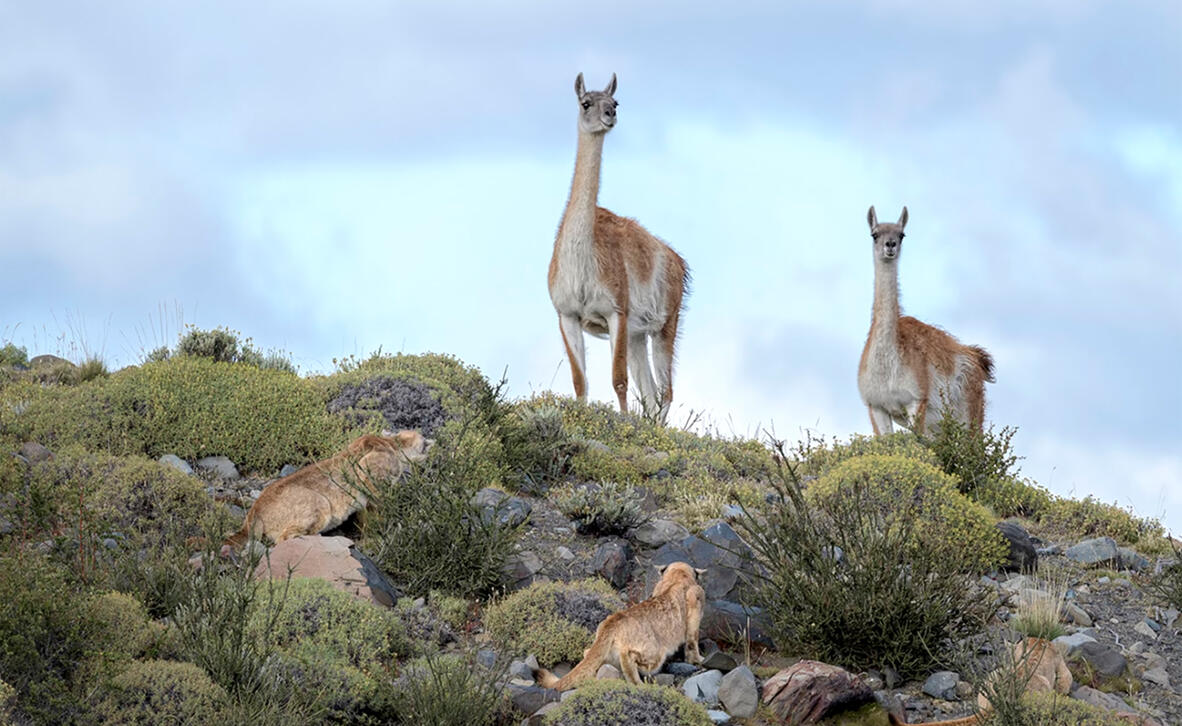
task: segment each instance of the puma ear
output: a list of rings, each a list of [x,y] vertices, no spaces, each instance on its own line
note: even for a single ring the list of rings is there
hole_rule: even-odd
[[[902,228],[906,226],[908,219],[908,211],[906,206],[904,206],[900,217],[898,223],[898,225]]]
[[[878,223],[874,206],[872,205],[869,209],[867,217],[868,223],[872,231],[876,227]]]
[[[705,568],[694,568],[694,572],[700,577],[707,573],[707,569]]]
[[[583,74],[580,72],[577,76],[575,83],[575,88],[576,96],[581,99],[585,92]]]
[[[614,93],[617,87],[617,81],[616,74],[613,72],[611,80],[608,85],[603,91],[609,96],[614,96]]]
[[[671,563],[657,566],[657,571],[658,575],[663,575]]]
[[[396,436],[395,432],[388,429],[382,429],[379,435],[386,438],[391,438]]]

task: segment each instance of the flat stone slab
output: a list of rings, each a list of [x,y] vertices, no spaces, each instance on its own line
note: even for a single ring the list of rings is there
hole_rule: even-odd
[[[270,550],[269,555],[261,560],[255,570],[255,578],[285,579],[290,571],[292,576],[321,579],[358,599],[386,607],[392,607],[400,595],[371,560],[353,547],[353,541],[343,536],[325,537],[318,535],[307,535],[283,541]]]

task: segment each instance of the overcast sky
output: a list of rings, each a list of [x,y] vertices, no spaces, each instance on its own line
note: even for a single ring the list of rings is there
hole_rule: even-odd
[[[685,256],[695,276],[679,350],[674,421],[699,411],[722,432],[843,435],[871,430],[856,388],[856,366],[869,324],[873,269],[865,209],[874,203],[882,220],[911,210],[900,274],[904,310],[994,353],[998,382],[987,389],[991,422],[1017,426],[1024,473],[1061,494],[1097,496],[1182,525],[1182,3],[1067,0],[978,3],[890,0],[855,3],[634,3],[364,3],[360,2],[34,3],[0,0],[0,336],[37,352],[101,353],[112,366],[137,363],[144,350],[173,342],[184,324],[237,328],[263,348],[285,348],[305,372],[331,370],[333,357],[374,351],[451,352],[497,379],[506,369],[513,394],[572,389],[544,276],[569,186],[576,143],[574,76],[582,70],[591,88],[618,74],[619,123],[606,140],[600,203],[645,225]],[[607,343],[589,339],[591,394],[611,399]]]

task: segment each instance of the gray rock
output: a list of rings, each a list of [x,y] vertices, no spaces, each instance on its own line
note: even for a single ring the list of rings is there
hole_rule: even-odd
[[[510,663],[508,671],[511,677],[523,680],[532,683],[534,679],[533,669],[528,664],[521,660],[515,660]]]
[[[664,669],[668,673],[677,677],[688,677],[701,670],[698,666],[684,662],[676,661],[666,663]]]
[[[745,513],[743,508],[738,505],[730,504],[724,506],[721,515],[724,520],[732,521],[743,517]]]
[[[1037,568],[1038,554],[1027,531],[1016,522],[1008,520],[997,523],[997,528],[1009,543],[1009,551],[1007,563],[1002,568],[1022,572],[1032,572]]]
[[[1123,700],[1117,696],[1081,684],[1071,693],[1071,697],[1092,705],[1120,713],[1130,713],[1134,712]]]
[[[736,641],[744,636],[754,642],[771,648],[775,645],[771,635],[771,621],[763,610],[754,606],[746,606],[727,600],[715,600],[708,603],[701,625],[701,633],[706,637],[728,641]]]
[[[632,568],[632,553],[627,541],[612,539],[601,542],[593,555],[593,565],[594,571],[606,579],[617,589],[622,588],[627,584]]]
[[[523,714],[536,714],[545,704],[560,701],[560,695],[558,691],[537,686],[525,686],[509,684],[506,689],[510,699],[517,711]]]
[[[1084,609],[1077,605],[1069,602],[1064,605],[1064,614],[1070,622],[1082,627],[1091,627],[1093,623],[1092,619]]]
[[[1149,560],[1131,548],[1125,547],[1119,547],[1118,550],[1120,568],[1140,572],[1148,569],[1152,566]]]
[[[757,684],[753,673],[747,666],[743,665],[735,668],[721,678],[718,694],[719,701],[729,714],[739,718],[749,718],[755,715],[759,700]]]
[[[1168,673],[1163,666],[1159,666],[1148,669],[1142,673],[1142,679],[1158,685],[1167,689],[1171,688],[1170,678]]]
[[[292,464],[285,464],[279,472],[279,477],[284,478],[299,471],[302,467]]]
[[[1083,643],[1079,650],[1079,655],[1094,669],[1101,674],[1110,677],[1117,677],[1123,675],[1127,669],[1127,659],[1116,648],[1097,642]]]
[[[630,532],[630,536],[635,540],[650,547],[659,547],[668,543],[681,540],[689,536],[688,530],[678,523],[668,519],[653,519],[641,525]]]
[[[725,711],[714,709],[707,709],[707,715],[710,719],[712,723],[723,725],[731,722],[731,716]]]
[[[495,508],[509,495],[499,490],[487,487],[481,489],[473,495],[470,503],[475,507],[482,508]]]
[[[546,722],[546,717],[550,712],[559,708],[560,702],[550,702],[545,704],[536,712],[522,721],[522,726],[543,726]]]
[[[534,575],[541,570],[543,564],[537,553],[526,550],[509,556],[506,560],[503,570],[507,578],[516,587],[528,586],[531,582]]]
[[[237,480],[240,476],[238,470],[234,463],[228,458],[224,456],[208,456],[197,460],[196,464],[196,468],[208,471],[212,473],[221,480]]]
[[[841,668],[816,661],[803,660],[779,672],[763,683],[762,701],[778,719],[775,723],[814,724],[838,713],[857,708],[876,701],[874,692],[858,678]]]
[[[939,671],[928,677],[923,686],[922,691],[929,696],[945,700],[956,700],[956,687],[959,680],[959,674],[951,671]]]
[[[613,665],[604,663],[606,664],[601,665],[596,674],[596,678],[601,680],[608,679],[621,679],[621,671]]]
[[[1067,549],[1064,555],[1074,561],[1089,566],[1113,565],[1118,564],[1120,555],[1115,541],[1109,537],[1100,537],[1082,541]]]
[[[46,447],[36,442],[25,442],[20,447],[17,452],[19,456],[23,457],[29,464],[37,464],[48,460],[52,458],[52,452]]]
[[[728,673],[736,668],[737,663],[734,657],[720,650],[716,650],[705,658],[701,664],[702,668],[718,670],[724,673]]]
[[[540,668],[539,663],[535,655],[531,653],[523,661],[525,665],[531,669],[531,672]]]
[[[1016,574],[1009,577],[1001,584],[1001,588],[1006,591],[1015,593],[1029,589],[1038,589],[1038,582],[1026,574]]]
[[[707,570],[700,578],[700,583],[705,590],[708,599],[739,601],[747,599],[740,582],[740,573],[745,559],[751,552],[749,547],[728,523],[718,520],[699,535],[689,536],[676,543],[671,542],[664,545],[653,555],[652,566],[646,575],[646,583],[649,593],[659,578],[657,567],[679,561],[687,562],[696,568]]]
[[[722,676],[722,672],[715,670],[710,670],[693,676],[686,680],[681,688],[687,697],[694,701],[711,705],[715,705],[719,702],[718,697]]]
[[[1085,633],[1076,633],[1074,634],[1061,636],[1056,638],[1052,641],[1061,654],[1067,657],[1071,657],[1077,654],[1082,646],[1088,643],[1095,643],[1096,639]]]
[[[677,677],[670,673],[659,673],[652,677],[656,684],[667,687],[671,687],[675,685]]]
[[[1171,628],[1178,619],[1180,615],[1180,611],[1176,608],[1160,609],[1159,607],[1157,618],[1161,620],[1166,628]]]
[[[1138,622],[1134,627],[1135,632],[1151,641],[1156,640],[1158,636],[1156,631],[1154,630],[1143,620]]]
[[[486,523],[496,522],[503,526],[514,527],[524,523],[532,512],[532,505],[519,497],[511,497],[498,490],[490,488],[482,488],[471,498],[471,505],[481,510],[481,518]]]
[[[555,553],[562,561],[569,562],[575,559],[575,554],[568,548],[564,546],[559,546],[555,549]]]
[[[158,459],[158,463],[169,466],[186,475],[193,475],[193,468],[184,460],[173,454],[165,454]]]
[[[486,668],[493,668],[496,664],[498,660],[498,656],[495,650],[489,649],[481,649],[477,651],[476,658],[477,663]]]

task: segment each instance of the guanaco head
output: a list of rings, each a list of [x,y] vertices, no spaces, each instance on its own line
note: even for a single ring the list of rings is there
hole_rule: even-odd
[[[905,226],[908,220],[908,211],[905,205],[897,223],[879,223],[873,205],[868,210],[868,222],[874,243],[875,260],[893,261],[900,255]]]
[[[576,96],[580,105],[579,128],[583,133],[599,134],[606,133],[615,125],[617,101],[612,97],[618,84],[614,73],[607,87],[602,91],[585,91],[583,76],[580,72],[576,78],[575,87]]]

